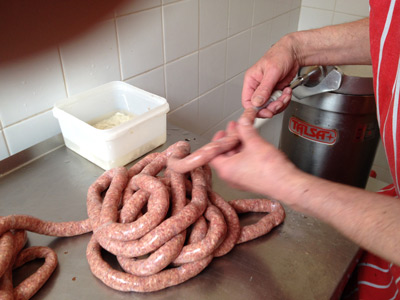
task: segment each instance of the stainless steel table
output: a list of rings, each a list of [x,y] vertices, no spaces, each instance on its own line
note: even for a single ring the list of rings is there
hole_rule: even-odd
[[[336,296],[359,254],[359,248],[330,227],[312,218],[286,208],[287,215],[284,223],[265,236],[235,247],[230,253],[223,257],[214,259],[204,271],[194,278],[180,285],[157,292],[146,294],[121,292],[110,289],[92,275],[89,269],[85,254],[86,247],[91,234],[69,238],[57,238],[28,233],[29,245],[51,246],[57,253],[60,262],[55,272],[43,288],[32,299],[211,299],[328,299]],[[104,171],[65,147],[60,148],[0,178],[0,215],[17,214],[29,214],[45,220],[62,221],[79,220],[87,218],[86,207],[86,193],[89,186]],[[154,151],[161,151],[174,142],[185,139],[190,141],[193,150],[207,142],[200,137],[169,124],[167,143]],[[258,195],[232,190],[214,175],[214,189],[228,200],[246,197],[255,197]],[[17,283],[41,263],[37,260],[15,271],[14,277]],[[114,257],[106,258],[113,261]],[[268,184],[267,177],[264,184]]]

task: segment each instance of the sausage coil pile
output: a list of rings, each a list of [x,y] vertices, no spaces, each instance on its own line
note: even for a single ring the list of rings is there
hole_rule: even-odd
[[[210,264],[213,258],[225,255],[236,245],[258,237],[267,233],[274,227],[283,222],[285,215],[284,209],[278,202],[265,199],[253,199],[226,201],[211,189],[211,170],[203,160],[191,160],[189,143],[178,142],[162,152],[149,154],[129,169],[121,167],[109,170],[102,174],[89,188],[87,196],[87,210],[89,218],[83,221],[58,223],[44,221],[27,215],[15,215],[0,217],[0,299],[28,299],[34,295],[52,274],[57,264],[57,257],[54,251],[46,247],[32,247],[22,250],[26,241],[26,230],[46,235],[66,237],[93,232],[86,253],[91,272],[106,285],[119,291],[151,292],[179,284],[195,276]],[[45,262],[38,271],[14,288],[12,281],[12,270],[35,258],[45,258]],[[240,227],[238,214],[250,211],[267,213],[256,224]],[[116,256],[119,263],[124,271],[115,270],[102,258],[101,249],[105,249]],[[179,173],[170,168],[168,161],[172,159],[176,163],[185,159],[191,162],[189,171]]]

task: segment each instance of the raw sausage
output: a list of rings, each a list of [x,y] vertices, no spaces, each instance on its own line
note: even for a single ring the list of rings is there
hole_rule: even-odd
[[[230,201],[230,204],[235,210],[238,214],[248,212],[265,212],[270,213],[260,219],[257,223],[250,225],[244,226],[241,230],[240,236],[237,242],[239,244],[259,237],[266,234],[273,228],[283,222],[285,216],[285,212],[282,206],[279,202],[270,200],[260,199],[241,199],[237,200]]]
[[[189,143],[182,141],[175,143],[162,152],[149,154],[128,169],[121,167],[106,171],[89,187],[87,195],[87,211],[89,218],[82,221],[57,223],[43,220],[27,215],[13,215],[0,217],[0,299],[22,298],[27,300],[38,291],[55,269],[57,264],[57,256],[54,251],[46,247],[32,247],[21,251],[26,241],[26,230],[41,234],[66,237],[82,234],[93,231],[86,253],[90,268],[94,275],[111,288],[123,291],[150,292],[160,290],[186,281],[199,273],[210,264],[213,258],[224,255],[233,249],[235,245],[258,237],[269,232],[273,228],[283,222],[285,215],[283,208],[278,202],[265,199],[255,199],[226,201],[212,189],[212,172],[207,163],[218,154],[230,151],[240,143],[233,129],[224,138],[210,143],[191,154]],[[35,258],[45,258],[45,262],[38,271],[13,289],[12,270]],[[240,227],[238,214],[251,211],[267,213],[256,224]],[[115,255],[124,272],[113,269],[101,256],[101,247]],[[247,109],[241,117],[253,123],[256,111]]]
[[[185,173],[193,169],[207,164],[215,157],[220,154],[225,153],[230,151],[234,148],[239,145],[240,141],[237,135],[237,131],[228,131],[227,135],[217,140],[211,142],[205,145],[199,149],[182,159],[175,157],[169,158],[168,163],[168,167],[176,172]],[[250,124],[253,124],[257,114],[257,110],[252,107],[245,109],[240,118],[239,123],[244,121]]]

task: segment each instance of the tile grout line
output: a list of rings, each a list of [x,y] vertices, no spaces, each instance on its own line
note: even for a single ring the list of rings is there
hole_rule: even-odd
[[[167,67],[166,56],[165,37],[165,19],[164,10],[165,4],[162,3],[161,8],[161,20],[162,42],[163,62],[162,66],[163,68],[163,81],[165,98],[167,101],[168,103],[168,93],[167,82],[167,78],[166,65]],[[168,115],[170,112],[169,110]]]
[[[114,29],[116,37],[116,43],[118,59],[118,63],[120,80],[123,81],[124,79],[123,80],[122,62],[121,50],[119,38],[117,22],[117,17],[114,17]]]

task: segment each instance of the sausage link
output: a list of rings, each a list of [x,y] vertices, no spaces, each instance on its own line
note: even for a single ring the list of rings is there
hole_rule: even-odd
[[[140,173],[143,169],[146,166],[154,160],[160,153],[154,152],[147,155],[139,161],[132,166],[128,171],[128,177],[130,178]]]
[[[92,231],[91,224],[90,220],[88,219],[81,221],[57,222],[45,221],[34,217],[29,215],[8,215],[10,216],[0,217],[0,235],[12,229],[21,229],[45,235],[63,237],[67,237],[74,236],[87,233]]]
[[[13,291],[12,272],[12,266],[8,266],[4,273],[0,279],[0,299],[5,300],[14,300]]]
[[[143,276],[148,276],[159,272],[166,267],[178,256],[182,249],[186,236],[186,231],[183,231],[164,244],[154,252],[147,258],[138,260],[135,258],[130,258],[119,255],[117,258],[122,268],[127,272],[134,275]],[[186,204],[184,177],[183,175],[173,172],[169,172],[169,176],[171,177],[171,207],[172,215],[176,215]]]
[[[203,166],[207,164],[214,158],[219,155],[230,151],[236,147],[240,142],[236,130],[227,131],[227,135],[217,140],[211,142],[205,145],[199,149],[182,159],[173,156],[169,158],[167,164],[169,168],[177,172],[184,173],[188,172],[193,169],[199,167]],[[253,124],[255,120],[257,114],[257,110],[252,107],[245,109],[240,118],[240,120],[248,122],[249,124]]]
[[[0,299],[13,300],[14,298],[14,292],[12,280],[12,271],[15,260],[18,254],[24,246],[27,240],[27,236],[25,231],[21,230],[17,230],[15,233],[11,233],[7,238],[7,247],[6,251],[12,253],[11,261],[10,260],[6,269],[3,274],[0,278]],[[9,238],[12,238],[12,241],[10,242]]]
[[[142,259],[130,258],[119,255],[117,257],[118,261],[125,272],[127,272],[133,275],[142,276],[147,276],[155,274],[161,271],[169,265],[180,253],[186,238],[186,231],[183,231],[168,241],[154,252],[146,259]]]
[[[169,198],[168,191],[161,181],[154,177],[143,174],[138,174],[131,179],[131,182],[140,186],[140,188],[150,194],[149,201],[148,210],[142,217],[131,223],[120,224],[115,222],[118,220],[118,203],[122,193],[122,189],[118,189],[118,192],[114,194],[108,190],[101,206],[100,219],[100,224],[108,224],[106,225],[95,226],[94,231],[96,235],[103,235],[109,239],[124,241],[128,241],[139,238],[157,226],[165,217],[168,211],[169,205]],[[119,181],[119,177],[116,177],[115,181]]]
[[[210,201],[221,210],[222,214],[223,214],[227,224],[227,235],[221,245],[217,248],[213,254],[216,258],[224,255],[231,251],[237,242],[239,238],[241,230],[240,227],[239,218],[234,208],[219,195],[215,192],[209,190]]]
[[[238,241],[236,242],[239,244],[259,237],[268,233],[273,228],[278,225],[282,223],[285,217],[285,212],[282,206],[279,202],[271,200],[263,199],[243,199],[239,200],[234,200],[229,202],[233,207],[237,213],[254,212],[265,212],[269,213],[254,224],[248,225],[241,228],[241,233]]]
[[[165,166],[167,162],[167,154],[164,152],[162,152],[150,163],[145,166],[141,172],[142,174],[146,174],[154,176],[160,172]]]
[[[202,216],[200,216],[192,226],[191,229],[190,234],[188,239],[187,244],[192,244],[200,241],[205,238],[208,228],[207,223],[204,217]]]
[[[142,208],[145,206],[148,201],[150,194],[147,192],[143,190],[139,190],[134,193],[128,198],[123,201],[123,205],[120,212],[119,218],[119,222],[122,223],[130,223],[136,220],[141,212]],[[125,192],[124,195],[125,197]]]
[[[153,153],[146,156],[128,170],[122,167],[106,171],[89,187],[87,195],[87,211],[89,219],[76,222],[64,222],[60,223],[43,221],[32,216],[18,215],[0,217],[0,299],[14,299],[14,295],[26,299],[37,292],[54,270],[57,259],[54,251],[44,247],[38,247],[20,252],[26,240],[26,233],[17,229],[24,229],[42,234],[58,236],[71,236],[94,231],[85,253],[92,273],[109,287],[122,291],[150,292],[160,290],[186,281],[199,273],[216,257],[221,256],[229,252],[235,245],[266,233],[282,222],[285,215],[283,208],[278,202],[260,199],[226,201],[212,190],[212,172],[207,162],[220,153],[231,151],[238,143],[235,129],[230,129],[226,137],[211,143],[191,154],[189,143],[183,141],[173,144],[161,153]],[[12,268],[37,257],[45,257],[45,263],[37,272],[14,289],[12,282]],[[263,212],[269,213],[255,224],[240,228],[238,214],[248,211]],[[101,247],[116,256],[124,272],[112,269],[108,263],[101,258]],[[251,120],[255,116],[254,112],[246,110],[242,117]]]
[[[104,234],[98,233],[95,229],[98,225],[94,226],[94,233],[98,241],[104,249],[114,254],[130,257],[131,256],[135,257],[147,254],[153,251],[177,234],[188,228],[205,210],[207,206],[207,199],[206,184],[203,172],[201,168],[198,168],[192,171],[193,189],[191,202],[182,209],[178,214],[166,219],[160,224],[141,238],[137,240],[125,241],[121,241],[113,239],[108,239]],[[89,212],[89,216],[93,214],[93,212]]]
[[[14,299],[28,299],[32,297],[45,283],[57,267],[57,256],[55,252],[51,249],[47,247],[36,247],[32,247],[25,249],[19,253],[13,268],[17,268],[30,261],[39,258],[44,258],[45,260],[44,264],[33,274],[27,278],[16,287],[14,289]]]
[[[184,246],[181,252],[178,257],[174,261],[174,265],[180,265],[186,263],[193,262],[204,258],[212,254],[216,248],[220,245],[227,231],[227,226],[225,222],[224,218],[221,212],[213,205],[209,205],[205,213],[205,218],[210,222],[209,229],[206,234],[205,238],[198,242],[194,243]]]
[[[1,278],[7,269],[13,256],[14,239],[13,235],[10,231],[5,233],[0,237],[0,278]]]
[[[170,157],[168,160],[167,166],[173,170],[180,173],[186,173],[195,168],[200,167],[208,163],[215,157],[220,154],[224,153],[234,148],[239,144],[239,138],[235,135],[228,135],[218,140],[209,143],[182,159],[174,157]]]
[[[138,292],[151,292],[161,290],[171,286],[177,285],[195,276],[208,266],[212,259],[212,255],[196,262],[185,264],[176,268],[167,269],[154,275],[143,277],[137,276],[112,269],[109,264],[102,259],[100,250],[101,248],[93,235],[88,245],[86,254],[90,268],[93,274],[105,284],[110,287],[117,290],[127,292],[133,291]]]

